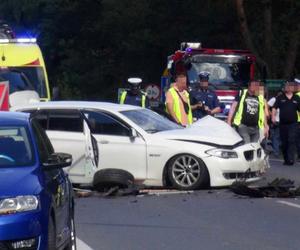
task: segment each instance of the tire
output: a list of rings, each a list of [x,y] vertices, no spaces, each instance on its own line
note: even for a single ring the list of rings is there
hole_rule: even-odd
[[[192,190],[202,188],[208,186],[209,182],[209,175],[206,167],[202,160],[195,156],[190,154],[181,154],[172,158],[168,167],[168,176],[171,183],[174,188],[181,190]]]
[[[128,172],[124,170],[120,169],[104,169],[95,173],[94,178],[93,185],[96,190],[102,191],[105,189],[117,186],[120,188],[127,188],[134,183],[134,176]]]
[[[77,249],[76,242],[76,234],[75,225],[74,216],[74,212],[71,213],[70,224],[71,234],[70,238],[70,242],[67,247],[66,250],[75,250]]]
[[[50,216],[48,226],[48,250],[56,250],[56,232],[53,220]]]

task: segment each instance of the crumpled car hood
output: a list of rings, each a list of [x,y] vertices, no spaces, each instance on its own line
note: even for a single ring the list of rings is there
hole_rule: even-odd
[[[230,126],[225,122],[215,118],[211,116],[205,116],[205,117],[192,124],[190,127],[184,129],[172,130],[165,131],[156,133],[155,135],[161,136],[165,138],[165,139],[169,139],[187,141],[218,145],[221,146],[233,146],[241,142],[243,140],[238,133]]]

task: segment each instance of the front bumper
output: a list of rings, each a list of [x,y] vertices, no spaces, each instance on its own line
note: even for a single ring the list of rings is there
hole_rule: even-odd
[[[238,158],[232,158],[226,159],[213,156],[209,156],[202,158],[208,169],[210,177],[210,183],[212,187],[222,186],[226,186],[231,185],[234,181],[243,179],[248,182],[251,182],[259,180],[268,167],[268,160],[263,150],[258,143],[251,143],[240,146],[234,149],[238,155]]]
[[[31,212],[26,212],[7,215],[0,215],[0,250],[4,249],[8,249],[12,242],[17,242],[25,240],[34,239],[36,243],[33,248],[24,248],[22,249],[33,249],[31,250],[41,249],[39,248],[41,241],[42,229],[41,220],[42,220],[40,211],[34,211],[36,212],[29,211]],[[22,248],[18,248],[21,250]],[[13,249],[15,248],[10,248]]]

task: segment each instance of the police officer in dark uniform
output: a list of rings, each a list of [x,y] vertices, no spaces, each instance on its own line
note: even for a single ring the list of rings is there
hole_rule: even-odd
[[[297,154],[298,161],[300,161],[300,112],[298,112],[298,118],[297,122],[298,120],[297,136],[296,142]],[[300,77],[298,77],[294,79],[296,86],[295,90],[295,94],[300,97]]]
[[[190,93],[191,107],[193,111],[193,117],[197,119],[199,119],[207,115],[213,115],[217,113],[221,112],[221,107],[220,109],[219,101],[214,91],[213,91],[208,88],[209,80],[209,72],[203,71],[199,73],[199,85],[197,89],[191,91]]]
[[[279,125],[280,135],[282,146],[282,151],[284,159],[284,165],[293,165],[295,157],[296,149],[297,122],[297,111],[300,112],[300,97],[294,93],[295,89],[295,84],[294,80],[289,80],[285,82],[284,93],[276,98],[276,101],[272,109],[272,122],[275,123],[276,121],[276,109],[279,109],[280,113]]]
[[[126,81],[128,81],[129,89],[123,91],[121,94],[119,101],[120,104],[127,104],[144,107],[144,108],[148,108],[149,106],[149,101],[147,97],[147,94],[141,90],[141,85],[142,79],[138,78],[130,78]]]

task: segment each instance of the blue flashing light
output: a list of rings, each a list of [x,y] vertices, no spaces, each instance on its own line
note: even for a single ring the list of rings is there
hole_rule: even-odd
[[[9,39],[0,39],[0,43],[9,43]]]
[[[34,38],[17,38],[15,39],[0,39],[0,43],[36,43],[36,40],[38,39]]]
[[[22,43],[35,43],[36,42],[36,38],[17,38],[17,40],[16,38],[17,42]]]

